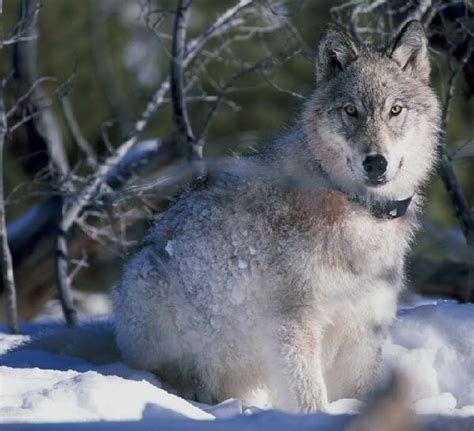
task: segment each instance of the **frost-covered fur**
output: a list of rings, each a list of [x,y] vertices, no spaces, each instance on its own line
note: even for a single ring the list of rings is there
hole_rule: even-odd
[[[114,293],[117,339],[120,350],[131,365],[154,371],[182,391],[182,395],[209,403],[232,397],[246,401],[256,388],[265,388],[274,407],[306,412],[324,409],[330,399],[364,396],[375,378],[383,333],[394,317],[398,293],[402,287],[404,258],[415,229],[420,187],[427,179],[433,162],[439,113],[437,99],[427,84],[429,71],[425,33],[420,24],[413,21],[406,27],[391,50],[381,51],[366,47],[357,47],[347,34],[332,26],[321,40],[317,62],[317,88],[309,98],[297,128],[261,154],[231,162],[210,174],[208,184],[185,193],[163,216],[146,239],[144,247],[128,263]],[[362,159],[373,152],[384,154],[388,161],[388,183],[373,188],[365,183]],[[370,201],[401,200],[415,194],[406,215],[392,221],[373,217],[368,208]],[[357,107],[360,116],[349,118],[343,108],[348,102]],[[389,116],[394,103],[404,107],[398,116]],[[368,204],[355,203],[355,196]]]

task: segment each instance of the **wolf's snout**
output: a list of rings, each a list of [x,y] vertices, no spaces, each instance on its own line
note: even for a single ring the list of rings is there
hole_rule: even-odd
[[[379,154],[371,155],[367,156],[363,162],[363,166],[367,176],[370,182],[375,183],[379,183],[383,182],[383,177],[387,169],[388,162],[385,157]]]

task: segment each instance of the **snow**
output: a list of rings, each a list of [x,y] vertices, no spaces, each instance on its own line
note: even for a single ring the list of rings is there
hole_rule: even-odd
[[[169,393],[144,380],[136,381],[112,375],[103,375],[95,371],[81,372],[12,368],[5,373],[1,367],[2,383],[5,387],[2,391],[2,405],[9,405],[1,408],[2,418],[7,421],[16,421],[21,418],[21,421],[30,422],[94,421],[101,420],[138,420],[144,417],[185,417],[193,419],[214,419],[212,415]]]
[[[21,325],[25,335],[17,336],[0,333],[0,417],[1,429],[27,429],[38,423],[32,429],[120,429],[134,425],[136,429],[182,429],[281,429],[341,429],[366,404],[358,400],[337,400],[331,404],[327,413],[303,416],[243,407],[235,400],[229,400],[216,406],[203,405],[180,398],[152,373],[132,369],[119,362],[94,365],[84,360],[70,356],[62,356],[39,350],[28,349],[5,352],[45,329],[59,328],[61,324],[50,319],[55,306],[50,306],[45,316],[33,323]],[[384,371],[387,376],[394,365],[405,372],[411,380],[410,401],[418,414],[432,414],[474,418],[474,304],[459,304],[452,301],[416,297],[399,308],[397,319],[383,348]],[[93,322],[100,322],[104,318],[93,318]],[[105,302],[99,297],[94,297],[94,301]]]
[[[398,318],[384,347],[385,364],[395,364],[410,375],[412,384],[412,397],[415,401],[415,407],[419,413],[434,413],[474,415],[474,304],[460,304],[450,301],[439,301],[428,305],[420,305],[416,307],[399,311]]]

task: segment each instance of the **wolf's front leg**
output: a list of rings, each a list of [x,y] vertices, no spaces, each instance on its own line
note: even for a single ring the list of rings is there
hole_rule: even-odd
[[[316,330],[293,319],[284,320],[274,334],[274,359],[270,362],[272,369],[270,373],[270,395],[274,407],[297,412],[311,412],[325,410],[327,406],[327,391],[323,376],[321,364],[319,359],[321,350],[319,345],[321,337]]]

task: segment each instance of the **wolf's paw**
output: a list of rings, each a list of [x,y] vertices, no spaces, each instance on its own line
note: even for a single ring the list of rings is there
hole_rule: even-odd
[[[186,387],[181,390],[181,396],[186,399],[191,401],[195,401],[204,404],[212,405],[217,403],[218,401],[206,387],[202,383],[198,383],[195,385]]]
[[[218,400],[214,397],[212,396],[211,392],[206,389],[202,387],[198,387],[197,391],[196,392],[196,400],[201,403],[212,405],[218,403]]]
[[[329,403],[326,394],[319,392],[304,394],[301,398],[299,404],[300,409],[302,413],[327,412],[329,408]]]

